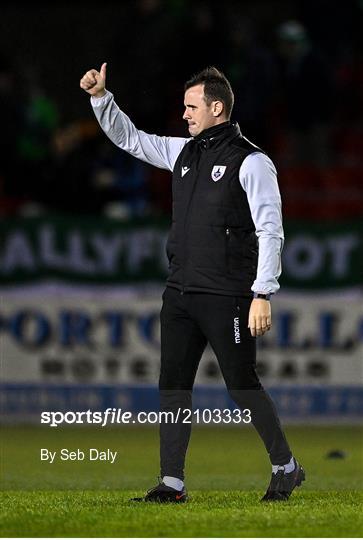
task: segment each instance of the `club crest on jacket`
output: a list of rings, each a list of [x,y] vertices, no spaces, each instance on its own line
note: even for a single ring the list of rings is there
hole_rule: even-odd
[[[211,177],[215,182],[221,179],[223,176],[225,172],[226,168],[226,166],[214,165],[211,173]]]

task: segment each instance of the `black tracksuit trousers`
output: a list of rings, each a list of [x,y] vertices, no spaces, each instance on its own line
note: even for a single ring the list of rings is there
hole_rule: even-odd
[[[178,410],[192,409],[192,390],[199,362],[208,341],[215,353],[228,390],[232,398],[241,410],[250,409],[253,424],[264,442],[272,464],[281,465],[288,463],[292,455],[279,421],[273,402],[261,385],[255,370],[256,362],[256,338],[252,337],[247,326],[251,299],[247,298],[200,293],[181,293],[176,289],[167,287],[163,295],[163,304],[161,312],[161,368],[159,386],[161,411],[171,411],[176,415]],[[161,476],[171,476],[184,479],[184,464],[191,431],[191,424],[182,422],[184,416],[180,413],[178,423],[173,424],[165,422],[160,423],[160,448]],[[236,328],[239,328],[239,340],[236,336]]]

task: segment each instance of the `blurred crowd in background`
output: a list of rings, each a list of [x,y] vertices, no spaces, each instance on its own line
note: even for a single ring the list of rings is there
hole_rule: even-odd
[[[122,219],[167,216],[171,209],[170,173],[150,167],[121,152],[105,137],[94,118],[88,97],[79,87],[79,80],[85,71],[108,61],[107,87],[114,93],[117,103],[131,118],[139,129],[163,135],[188,136],[183,120],[183,84],[192,74],[209,65],[215,65],[227,75],[235,92],[234,120],[239,122],[243,134],[267,151],[277,166],[286,218],[332,219],[354,218],[362,214],[363,131],[362,126],[363,96],[362,28],[363,2],[293,1],[288,2],[234,1],[218,2],[191,0],[135,0],[89,7],[81,2],[76,8],[60,4],[56,8],[33,4],[31,8],[5,4],[1,21],[0,78],[1,121],[0,140],[0,215],[5,216],[57,213],[114,216]]]

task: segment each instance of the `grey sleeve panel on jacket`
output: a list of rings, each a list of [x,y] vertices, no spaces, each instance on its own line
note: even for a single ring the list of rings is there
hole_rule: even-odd
[[[178,156],[186,143],[192,139],[160,136],[148,134],[137,129],[127,115],[121,111],[115,102],[113,94],[107,90],[106,93],[102,98],[91,97],[91,103],[96,117],[101,127],[105,133],[115,145],[139,159],[157,167],[172,171]]]
[[[259,243],[259,250],[257,276],[251,288],[253,292],[268,293],[276,293],[280,287],[277,279],[281,274],[281,256],[284,240],[284,235],[282,222],[281,199],[277,181],[277,173],[274,165],[270,158],[261,152],[253,152],[242,163],[239,176],[241,185],[246,192]]]

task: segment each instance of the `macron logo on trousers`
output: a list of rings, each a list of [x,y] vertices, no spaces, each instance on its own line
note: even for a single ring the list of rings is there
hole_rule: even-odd
[[[240,334],[239,321],[239,317],[235,317],[234,320],[234,329],[235,343],[240,343]]]

